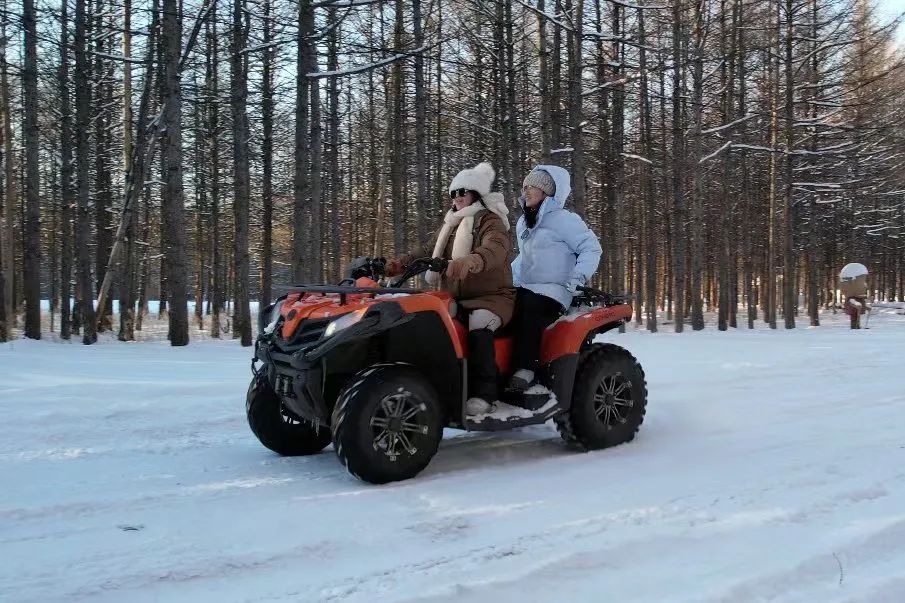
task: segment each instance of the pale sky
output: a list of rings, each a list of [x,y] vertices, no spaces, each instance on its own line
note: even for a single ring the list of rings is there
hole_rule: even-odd
[[[881,16],[884,20],[894,18],[905,11],[905,0],[878,0],[877,5],[880,11]],[[898,43],[900,47],[905,47],[905,24],[899,27],[897,35]]]

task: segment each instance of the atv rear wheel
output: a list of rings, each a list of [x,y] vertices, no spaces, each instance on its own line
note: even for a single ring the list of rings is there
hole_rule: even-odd
[[[246,407],[247,418],[251,430],[265,447],[283,456],[309,455],[322,451],[331,441],[331,431],[325,426],[317,427],[308,422],[291,415],[283,407],[278,397],[271,387],[256,376],[251,383],[247,394]]]
[[[584,356],[578,370],[570,409],[555,418],[558,430],[565,442],[587,450],[606,448],[631,441],[642,424],[646,410],[647,392],[644,372],[637,360],[625,349],[612,344],[596,344]]]
[[[437,451],[442,436],[443,412],[436,393],[428,381],[408,365],[375,365],[358,373],[339,397],[332,416],[334,451],[351,474],[365,481],[377,484],[409,479],[424,469]]]

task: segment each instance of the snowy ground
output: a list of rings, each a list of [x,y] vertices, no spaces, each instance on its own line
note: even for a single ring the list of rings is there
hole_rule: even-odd
[[[309,458],[279,458],[258,444],[244,422],[244,398],[250,353],[231,341],[204,341],[176,350],[159,343],[122,344],[107,340],[96,346],[18,341],[0,348],[0,601],[495,601],[803,601],[904,601],[905,593],[905,315],[889,307],[865,331],[849,332],[837,316],[817,330],[607,335],[634,352],[647,369],[650,395],[648,417],[637,439],[627,446],[589,454],[567,452],[550,426],[492,435],[450,432],[429,469],[413,482],[377,487],[359,483],[345,473],[330,450]]]

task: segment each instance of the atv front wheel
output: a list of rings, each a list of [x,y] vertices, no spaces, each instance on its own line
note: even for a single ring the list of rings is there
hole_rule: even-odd
[[[647,392],[644,372],[637,360],[625,349],[612,344],[596,344],[584,356],[579,367],[574,387],[572,403],[568,411],[556,417],[557,427],[563,439],[568,443],[587,450],[602,449],[631,441],[642,424],[646,412]]]
[[[442,436],[443,412],[433,387],[416,371],[407,365],[376,365],[359,372],[340,395],[332,416],[332,425],[334,449],[340,460],[351,474],[365,481],[377,484],[409,479],[424,469],[437,451]]]
[[[255,377],[249,387],[246,403],[247,418],[251,430],[265,447],[283,456],[309,455],[322,451],[331,441],[331,431],[325,426],[315,426],[308,422],[292,416],[283,408],[278,396],[268,384]]]

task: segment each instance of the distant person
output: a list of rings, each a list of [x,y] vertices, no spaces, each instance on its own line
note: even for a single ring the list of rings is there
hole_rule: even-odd
[[[517,222],[517,239],[519,254],[512,264],[513,282],[517,288],[515,310],[511,329],[514,335],[512,366],[516,369],[507,388],[511,391],[520,392],[529,388],[536,379],[543,333],[570,305],[578,287],[586,284],[597,269],[602,251],[599,241],[580,216],[563,208],[571,190],[570,175],[563,167],[538,165],[525,177],[523,184],[523,194],[519,200],[524,213]]]
[[[869,275],[867,268],[861,263],[850,263],[844,267],[839,276],[841,290],[844,301],[843,310],[850,316],[851,324],[851,329],[861,329],[860,318],[862,314],[869,312],[870,308],[867,304],[868,290],[868,284],[867,280]]]

